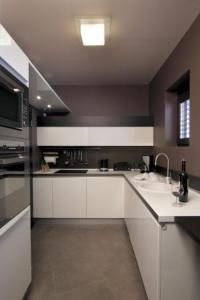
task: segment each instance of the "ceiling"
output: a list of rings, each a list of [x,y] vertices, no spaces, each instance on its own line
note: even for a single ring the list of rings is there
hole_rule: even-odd
[[[35,0],[0,0],[0,21],[24,50],[32,61],[51,84],[86,85],[142,84],[149,83],[161,66],[189,28],[200,12],[200,0],[170,0],[164,1],[156,0]],[[111,30],[110,39],[105,47],[83,47],[77,32],[75,20],[78,16],[85,17],[99,17],[103,16],[111,18]]]

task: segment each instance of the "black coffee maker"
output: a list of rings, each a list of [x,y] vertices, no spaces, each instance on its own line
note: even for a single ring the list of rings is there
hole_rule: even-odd
[[[154,156],[152,155],[143,155],[142,158],[144,170],[146,172],[153,172],[154,170]]]
[[[100,159],[100,164],[99,169],[100,171],[105,172],[109,170],[108,161],[108,159],[102,159],[101,161]]]

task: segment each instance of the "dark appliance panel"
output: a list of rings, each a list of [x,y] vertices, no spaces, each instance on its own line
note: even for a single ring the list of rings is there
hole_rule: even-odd
[[[26,142],[19,142],[19,146],[16,141],[13,141],[13,146],[11,146],[11,141],[7,141],[8,145],[5,140],[3,147],[0,147],[0,227],[4,226],[8,222],[28,206],[30,205],[30,183],[29,160],[29,156],[28,147],[26,147]]]
[[[0,103],[1,107],[0,112],[0,134],[7,136],[15,136],[21,138],[28,138],[29,117],[28,94],[28,88],[21,82],[5,69],[0,64]]]

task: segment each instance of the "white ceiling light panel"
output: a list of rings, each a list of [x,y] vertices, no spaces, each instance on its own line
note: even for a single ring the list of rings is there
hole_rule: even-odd
[[[108,40],[110,28],[110,20],[107,18],[81,18],[77,19],[79,33],[81,37],[82,42],[84,46],[104,46],[107,40]]]

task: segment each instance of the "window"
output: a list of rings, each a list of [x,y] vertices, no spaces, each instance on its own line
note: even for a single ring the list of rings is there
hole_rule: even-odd
[[[189,139],[190,137],[190,99],[187,100],[180,103],[180,119],[179,117],[180,123],[180,128],[179,137],[182,141],[184,139]]]
[[[179,121],[178,128],[178,145],[189,145],[190,133],[190,102],[189,91],[185,91],[184,93],[178,94],[178,103],[179,107],[178,112],[179,112],[178,123]]]
[[[188,146],[190,141],[190,112],[191,108],[190,91],[190,72],[189,70],[179,78],[167,91],[168,92],[172,93],[174,102],[173,111],[175,111],[175,113],[171,119],[177,119],[177,123],[176,121],[172,126],[173,133],[173,137],[177,136],[177,145],[180,146]],[[175,130],[177,133],[174,135]],[[178,114],[177,112],[178,109]]]

